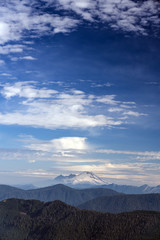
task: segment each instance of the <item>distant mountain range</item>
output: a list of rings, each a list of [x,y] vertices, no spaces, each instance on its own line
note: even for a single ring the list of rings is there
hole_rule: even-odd
[[[92,211],[80,210],[59,201],[44,203],[33,200],[26,201],[24,200],[11,199],[0,202],[0,239],[3,240],[43,240],[91,240],[156,240],[160,239],[160,212],[150,212],[138,211],[130,213],[112,214],[104,214]]]
[[[16,185],[14,185],[14,187],[19,188],[24,190],[28,190],[35,189],[38,188],[32,184],[26,184],[22,185],[18,184]]]
[[[103,212],[118,213],[132,211],[137,210],[156,211],[160,211],[160,194],[156,194],[156,192],[160,192],[160,186],[155,187],[151,187],[144,185],[140,187],[123,185],[109,184],[104,184],[104,181],[92,173],[88,172],[85,172],[78,175],[58,176],[53,182],[62,182],[69,185],[69,186],[62,184],[58,184],[47,187],[27,190],[5,185],[0,185],[0,201],[12,198],[23,199],[27,200],[32,199],[39,200],[44,202],[48,202],[56,200],[59,200],[67,204],[78,207],[82,209],[94,210]],[[33,186],[27,185],[26,188],[33,187]],[[82,190],[82,186],[87,187]]]
[[[24,190],[9,186],[5,185],[0,185],[0,201],[6,199],[12,198],[27,199],[34,199],[47,202],[49,201],[60,200],[66,203],[71,205],[76,206],[97,197],[104,196],[110,196],[117,195],[121,194],[111,189],[100,188],[86,189],[74,189],[64,185],[60,184],[52,186],[43,188],[42,188],[30,190]]]
[[[111,189],[116,191],[119,192],[127,194],[139,194],[156,193],[160,193],[160,185],[159,185],[155,187],[151,187],[147,185],[138,186],[122,185],[114,184],[110,184],[106,182],[102,179],[98,177],[98,176],[91,172],[83,172],[81,173],[76,175],[74,174],[70,174],[69,176],[65,176],[61,175],[57,177],[49,182],[47,183],[50,185],[58,184],[62,184],[75,188],[80,188],[101,187]]]
[[[146,185],[139,186],[123,185],[111,184],[107,184],[109,185],[101,186],[102,187],[103,187],[114,190],[118,192],[124,193],[127,194],[141,194],[156,193],[160,193],[160,185],[153,187],[151,187],[145,184]]]
[[[108,184],[92,173],[85,172],[77,175],[59,176],[51,183],[62,182],[66,184],[58,184],[47,187],[26,190],[15,187],[4,185],[0,185],[0,214],[0,240],[49,240],[86,240],[90,239],[97,240],[117,240],[121,239],[130,240],[160,240],[160,194],[155,192],[159,190],[160,186],[154,187],[150,187],[146,185],[139,187],[122,185]],[[33,185],[28,185],[24,188],[33,188]],[[125,194],[121,192],[134,193],[135,194]],[[83,185],[87,188],[82,189]],[[147,192],[153,192],[149,194]]]
[[[5,185],[0,185],[0,200],[5,200],[10,198],[27,199],[25,200],[32,199],[48,202],[58,200],[62,201],[73,206],[76,206],[82,209],[86,209],[100,211],[105,212],[116,213],[132,211],[137,210],[145,210],[160,211],[160,194],[142,194],[126,195],[107,188],[102,188],[80,189],[76,189],[60,184],[48,187],[30,190],[24,190],[9,186]]]

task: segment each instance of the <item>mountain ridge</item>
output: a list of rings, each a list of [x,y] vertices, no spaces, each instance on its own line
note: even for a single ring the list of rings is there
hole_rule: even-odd
[[[11,198],[34,199],[47,202],[48,201],[60,200],[69,204],[76,206],[88,200],[90,200],[94,198],[100,196],[121,194],[111,189],[100,188],[96,189],[97,188],[83,189],[75,189],[68,186],[66,186],[62,184],[58,184],[56,185],[50,186],[48,187],[29,190],[24,190],[13,187],[6,185],[0,185],[0,200],[4,200],[10,198]]]
[[[94,199],[92,199],[78,206],[80,209],[95,210],[93,211],[103,212],[118,213],[135,211],[139,210],[148,211],[160,211],[160,194],[139,194],[137,195],[133,194],[127,195],[123,194],[125,195],[106,196],[102,196]]]

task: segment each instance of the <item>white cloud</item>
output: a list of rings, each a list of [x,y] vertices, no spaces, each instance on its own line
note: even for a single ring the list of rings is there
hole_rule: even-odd
[[[105,149],[100,149],[95,151],[98,153],[113,154],[131,155],[136,155],[137,157],[137,159],[142,160],[143,160],[147,158],[148,160],[159,159],[160,161],[160,152],[148,151],[141,152],[135,151],[136,152],[132,151],[123,151],[119,150]]]
[[[43,151],[54,152],[60,151],[61,152],[70,150],[77,151],[81,150],[85,150],[87,149],[86,138],[82,137],[64,137],[57,139],[53,139],[49,141],[44,141],[36,143],[34,143],[27,145],[27,148],[33,150]]]
[[[20,57],[20,59],[29,60],[37,60],[37,59],[31,56],[23,56],[25,57]]]
[[[89,143],[87,138],[85,137],[64,137],[56,139],[52,139],[47,141],[36,139],[31,136],[22,135],[20,141],[24,143],[26,148],[36,151],[44,151],[52,153],[59,152],[65,152],[72,155],[76,153],[76,158],[79,154],[83,154],[87,156],[88,154],[92,154],[94,156],[94,153],[99,154],[99,157],[98,162],[109,162],[113,161],[114,163],[114,158],[112,158],[112,160],[106,158],[104,159],[100,157],[103,156],[104,158],[104,154],[109,155],[115,156],[116,162],[124,160],[124,158],[126,154],[128,158],[129,159],[124,161],[127,161],[142,162],[146,160],[153,162],[152,160],[160,160],[160,151],[133,151],[125,150],[103,149],[99,149],[98,145],[96,146]],[[93,156],[92,160],[94,163],[94,158]],[[144,163],[140,163],[138,164],[142,164]],[[133,156],[134,158],[131,157]]]
[[[39,127],[51,129],[62,128],[60,129],[69,128],[78,128],[99,127],[104,126],[109,127],[119,127],[125,123],[124,115],[120,112],[117,113],[116,116],[112,116],[112,112],[104,108],[104,105],[115,105],[118,109],[121,102],[116,100],[116,95],[107,95],[99,97],[93,95],[89,95],[81,91],[73,89],[67,92],[58,92],[54,90],[42,87],[40,88],[37,87],[35,82],[17,82],[13,84],[7,84],[1,85],[1,90],[0,92],[4,98],[5,98],[9,101],[12,98],[17,97],[18,111],[17,106],[13,106],[9,111],[4,113],[0,113],[0,124],[12,125],[10,124],[26,125],[35,127]],[[136,117],[143,115],[136,112]],[[95,107],[98,110],[96,115],[95,112]],[[128,113],[128,119],[132,114]],[[126,101],[126,105],[128,104]]]
[[[67,17],[53,16],[51,19],[50,23],[53,28],[53,33],[64,33],[69,32],[73,29],[79,24],[79,20],[74,19],[70,17]]]
[[[35,169],[37,170],[29,169],[24,170],[26,171],[22,170],[16,171],[14,173],[15,175],[19,175],[25,177],[31,177],[44,179],[45,178],[51,178],[55,177],[55,173],[53,173],[53,172],[42,169]]]
[[[4,65],[5,63],[5,61],[4,60],[0,60],[0,66]]]
[[[54,129],[79,128],[95,127],[108,126],[117,126],[121,125],[122,121],[107,120],[107,118],[103,115],[99,115],[91,116],[86,114],[80,113],[82,112],[78,113],[76,110],[72,110],[71,107],[65,108],[65,106],[57,105],[46,104],[36,103],[36,106],[33,102],[33,106],[31,106],[26,110],[28,111],[20,111],[18,112],[16,111],[12,113],[0,114],[0,124],[9,125],[14,125],[18,124],[19,125],[37,127],[41,128]]]
[[[155,27],[159,28],[160,19],[159,16],[160,4],[156,1],[149,0],[145,1],[137,1],[137,2],[130,0],[112,0],[114,1],[106,0],[98,0],[94,1],[90,0],[85,1],[79,0],[55,0],[57,1],[49,0],[44,0],[49,4],[53,6],[57,3],[57,8],[65,9],[69,11],[71,10],[82,17],[84,20],[95,21],[95,19],[101,21],[106,24],[106,28],[108,26],[116,30],[122,30],[128,32],[134,32],[140,34],[147,35],[147,26]]]
[[[127,115],[136,117],[143,116],[147,116],[147,114],[137,112],[133,111],[125,111],[124,110],[123,115]]]
[[[84,20],[88,22],[103,22],[106,27],[110,26],[111,28],[128,32],[132,32],[145,35],[147,34],[147,26],[154,30],[154,29],[159,28],[160,20],[159,16],[160,6],[159,1],[145,0],[147,1],[117,0],[76,0],[45,0],[46,4],[42,6],[38,0],[31,1],[21,0],[7,0],[4,4],[0,2],[0,13],[1,17],[0,24],[0,44],[3,45],[11,41],[19,41],[26,37],[28,31],[31,37],[46,35],[52,35],[58,33],[65,33],[73,30]],[[47,7],[65,10],[61,16],[57,14],[47,13],[46,9]],[[8,50],[12,52],[23,52],[23,46]],[[0,51],[3,54],[7,54],[7,50],[5,50],[5,46],[1,46]],[[71,12],[76,14],[77,15],[71,14]],[[24,44],[27,44],[24,40]]]
[[[115,107],[113,108],[109,108],[108,111],[111,112],[120,112],[124,111],[124,109],[119,107]]]
[[[97,97],[97,100],[95,101],[102,103],[111,105],[115,105],[118,104],[118,101],[115,100],[115,97],[117,96],[113,95],[107,95],[103,96]]]
[[[140,1],[137,2],[129,0],[121,0],[123,1],[117,0],[112,1],[106,0],[99,0],[99,6],[100,10],[98,13],[100,18],[105,21],[108,22],[111,27],[117,30],[121,29],[121,30],[125,31],[134,32],[145,35],[147,32],[145,27],[150,25],[150,24],[154,26],[155,25],[159,22],[159,18],[158,14],[160,6],[158,2],[149,0],[140,2]],[[155,18],[152,19],[153,15]]]
[[[133,116],[134,117],[147,116],[147,114],[136,112],[138,111],[128,110],[128,109],[132,108],[136,108],[136,105],[135,104],[131,105],[129,103],[129,106],[127,102],[126,104],[119,104],[119,106],[117,107],[112,107],[107,110],[111,113],[120,113],[126,117],[131,116],[131,117]]]
[[[113,86],[113,84],[108,82],[106,83],[100,84],[92,83],[91,87],[96,88],[105,87],[109,87]]]
[[[12,75],[8,73],[1,73],[0,75],[3,76],[7,77],[11,77]]]
[[[39,151],[34,151],[23,149],[16,149],[12,148],[14,149],[0,149],[0,154],[1,158],[0,156],[1,161],[8,161],[9,160],[13,161],[17,160],[24,161],[32,161],[30,160],[36,161],[47,160],[47,153],[45,156],[45,160],[44,157],[44,153]]]
[[[15,53],[19,53],[23,52],[23,50],[25,47],[25,45],[15,44],[11,45],[13,44],[9,44],[5,45],[1,45],[0,48],[0,54],[6,54]]]
[[[22,97],[30,99],[31,98],[51,98],[53,94],[57,93],[57,91],[44,88],[38,89],[32,85],[31,86],[31,82],[16,82],[14,85],[10,84],[6,84],[2,90],[0,92],[4,97],[8,99],[12,97],[19,96],[17,97]]]
[[[30,2],[32,1],[19,0],[15,1],[11,0],[7,1],[5,5],[2,2],[0,5],[0,13],[1,17],[0,26],[0,44],[4,44],[10,41],[18,41],[22,39],[26,35],[27,31],[32,31],[32,36],[36,35],[37,36],[52,34],[60,32],[69,32],[73,28],[75,28],[79,21],[69,16],[59,16],[56,14],[47,14],[43,8],[37,8],[40,2],[36,1]]]

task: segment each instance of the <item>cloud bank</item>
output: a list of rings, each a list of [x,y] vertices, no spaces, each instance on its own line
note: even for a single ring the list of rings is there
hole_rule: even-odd
[[[13,160],[15,162],[28,162],[28,169],[22,169],[18,168],[18,170],[6,171],[1,170],[1,175],[6,174],[9,176],[15,175],[17,177],[31,177],[35,180],[34,178],[51,178],[62,173],[70,174],[71,172],[78,173],[81,171],[93,171],[102,177],[106,178],[112,182],[123,183],[145,184],[147,183],[153,185],[159,184],[159,173],[160,167],[158,162],[152,159],[159,160],[160,158],[160,152],[139,152],[115,150],[99,150],[99,158],[89,155],[91,153],[96,153],[97,151],[92,145],[88,146],[87,139],[82,137],[64,137],[47,141],[43,141],[28,136],[21,136],[21,141],[25,141],[26,149],[17,150],[15,149],[0,149],[1,161],[9,161],[11,165]],[[125,155],[134,155],[134,162],[130,158],[124,161]],[[45,167],[43,169],[38,166],[37,162],[43,163]],[[108,158],[104,158],[104,152],[110,156]],[[147,157],[147,163],[142,160]]]

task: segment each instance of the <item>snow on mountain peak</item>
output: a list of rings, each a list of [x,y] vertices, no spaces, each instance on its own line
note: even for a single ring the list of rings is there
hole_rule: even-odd
[[[59,176],[54,179],[57,183],[60,183],[68,185],[80,185],[84,184],[93,185],[103,185],[107,183],[93,173],[91,172],[86,171],[84,172],[79,173],[81,174],[74,175],[76,174],[71,174],[68,176],[62,176],[64,175]]]

